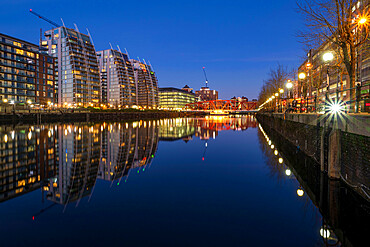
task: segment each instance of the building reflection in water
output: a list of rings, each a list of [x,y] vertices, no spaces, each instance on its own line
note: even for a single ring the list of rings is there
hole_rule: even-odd
[[[15,127],[5,126],[0,126],[1,149],[0,166],[1,177],[0,184],[0,203],[12,198],[41,188],[46,199],[57,204],[66,205],[73,202],[79,203],[82,198],[92,195],[97,179],[120,183],[122,179],[126,180],[131,169],[150,165],[153,160],[158,147],[159,140],[164,141],[184,140],[189,141],[195,136],[203,140],[217,137],[219,131],[228,130],[245,130],[251,127],[255,128],[257,124],[254,116],[232,117],[222,117],[218,116],[203,118],[183,118],[113,123],[82,123],[51,125],[30,126],[20,125]]]
[[[1,139],[0,144],[0,170],[1,174],[0,187],[0,202],[10,199],[37,189],[49,178],[54,176],[57,168],[58,156],[56,132],[52,125],[43,125],[38,127],[20,126],[13,127],[7,126],[0,126]]]

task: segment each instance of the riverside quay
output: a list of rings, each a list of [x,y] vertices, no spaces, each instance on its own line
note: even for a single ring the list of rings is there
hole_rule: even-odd
[[[26,246],[44,247],[87,246],[258,246],[308,247],[315,246],[358,247],[369,246],[370,218],[370,0],[222,1],[120,1],[110,2],[65,0],[49,4],[37,1],[2,1],[0,11],[0,210],[1,246],[11,247]],[[26,4],[32,4],[29,11],[24,10]]]

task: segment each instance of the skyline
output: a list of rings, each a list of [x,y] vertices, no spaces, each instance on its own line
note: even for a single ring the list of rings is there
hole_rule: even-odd
[[[101,1],[87,5],[83,2],[73,3],[69,1],[55,1],[52,5],[46,1],[16,1],[3,3],[4,8],[0,10],[1,29],[3,33],[34,43],[38,43],[40,28],[44,31],[50,29],[51,25],[29,13],[30,8],[55,22],[61,23],[60,16],[67,27],[74,28],[75,22],[81,32],[86,33],[88,27],[97,51],[110,48],[109,42],[115,49],[118,44],[122,50],[126,48],[132,58],[139,58],[151,62],[157,75],[160,87],[173,87],[180,88],[187,84],[196,90],[205,85],[202,67],[206,67],[210,88],[219,91],[221,100],[237,96],[245,96],[251,99],[257,97],[263,81],[268,75],[269,70],[279,63],[296,69],[302,61],[303,49],[294,34],[302,24],[295,10],[295,1],[289,0],[277,3],[272,0],[261,2],[236,1],[230,4],[225,1],[217,1],[197,3],[193,1],[181,1],[174,3],[167,1],[156,3],[144,1],[143,4],[113,2],[106,4]]]

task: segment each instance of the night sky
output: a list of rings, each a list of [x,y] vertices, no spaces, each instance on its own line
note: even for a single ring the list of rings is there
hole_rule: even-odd
[[[298,66],[302,60],[303,48],[295,35],[302,26],[302,19],[296,11],[295,0],[244,0],[224,1],[214,0],[204,1],[200,0],[138,1],[85,1],[81,0],[67,1],[0,0],[0,32],[18,38],[34,43],[38,43],[40,28],[44,31],[53,26],[29,13],[29,8],[56,22],[61,23],[61,17],[67,27],[74,28],[75,22],[81,32],[86,33],[86,28],[90,30],[96,50],[108,49],[111,43],[114,48],[118,44],[122,50],[127,49],[131,57],[149,60],[157,74],[160,87],[181,87],[187,84],[196,90],[205,85],[202,67],[206,67],[210,88],[218,90],[220,99],[228,99],[234,96],[245,96],[256,99],[263,80],[268,78],[268,71],[279,63],[293,68]]]

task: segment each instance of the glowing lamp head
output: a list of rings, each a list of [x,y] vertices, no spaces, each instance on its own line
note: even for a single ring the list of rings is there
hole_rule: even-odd
[[[280,94],[277,93],[275,93],[275,97],[276,97]]]
[[[304,195],[304,191],[302,189],[298,189],[297,191],[297,195],[301,197]]]
[[[359,19],[358,24],[362,25],[366,23],[367,22],[367,18],[365,17],[363,17]]]
[[[3,102],[6,103],[9,101],[7,99],[3,99]]]
[[[274,154],[277,155],[278,155],[278,151],[276,150],[274,150]]]
[[[284,89],[280,89],[279,91],[281,94],[284,93]]]
[[[293,87],[293,83],[289,82],[287,82],[286,85],[287,88],[290,89]]]
[[[328,62],[332,61],[334,57],[333,53],[329,52],[326,52],[323,56],[323,58],[324,62]]]
[[[274,99],[276,97],[274,95],[270,98]]]
[[[329,106],[329,110],[331,114],[339,114],[343,109],[343,105],[338,103],[334,103],[330,105]]]
[[[300,72],[302,73],[299,73],[298,78],[301,79],[305,79],[306,78],[306,74],[304,72]]]
[[[283,162],[283,158],[279,158],[278,161],[281,165]]]
[[[27,103],[30,104],[33,102],[31,100],[27,100]]]

